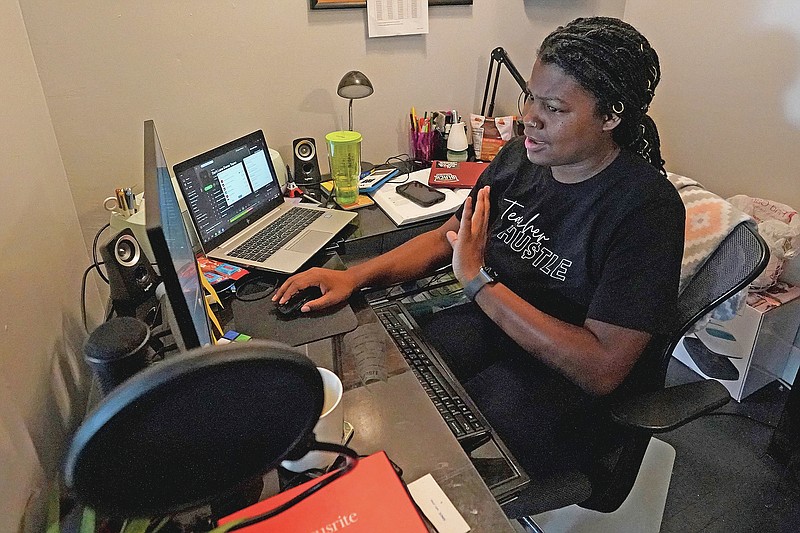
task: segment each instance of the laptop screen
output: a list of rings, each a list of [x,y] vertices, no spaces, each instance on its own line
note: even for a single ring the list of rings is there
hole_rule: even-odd
[[[174,172],[201,242],[206,251],[215,248],[283,202],[279,183],[262,131],[259,130],[174,166]]]

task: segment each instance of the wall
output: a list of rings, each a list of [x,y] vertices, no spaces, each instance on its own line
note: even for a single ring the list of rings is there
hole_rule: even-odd
[[[651,110],[660,130],[668,170],[692,177],[724,197],[740,194],[777,200],[800,209],[800,72],[800,18],[795,0],[735,0],[719,2],[628,0],[624,17],[645,34],[660,54],[663,76]]]
[[[579,15],[603,14],[622,17],[625,0],[477,0],[473,6],[447,6],[431,8],[429,35],[367,39],[365,10],[310,10],[308,0],[161,1],[145,0],[134,2],[21,0],[26,26],[87,243],[108,218],[99,203],[118,186],[142,186],[142,122],[154,118],[170,165],[256,129],[263,129],[269,143],[290,163],[291,140],[303,136],[312,136],[321,144],[326,133],[347,126],[347,102],[336,95],[337,82],[346,71],[357,68],[367,74],[375,86],[374,95],[354,103],[354,127],[364,134],[364,159],[376,161],[408,151],[407,134],[408,113],[412,104],[417,110],[457,108],[463,114],[479,110],[491,49],[503,45],[522,74],[527,76],[538,44],[549,31]],[[515,113],[518,91],[508,72],[503,72],[497,113]],[[323,145],[321,165],[326,169]]]
[[[800,53],[800,21],[795,0],[734,0],[723,2],[627,0],[624,18],[645,34],[660,55],[663,77],[651,109],[661,134],[667,170],[695,178],[709,189],[725,197],[740,194],[776,200],[800,210]],[[793,350],[792,371],[800,360],[800,335],[798,331]],[[799,262],[795,260],[786,279],[796,282]]]
[[[89,382],[80,359],[80,349],[84,338],[79,305],[82,271],[90,263],[80,235],[78,218],[17,0],[0,0],[0,94],[0,122],[3,126],[0,154],[3,164],[0,168],[0,241],[3,303],[0,307],[0,506],[0,531],[42,531],[41,519],[48,488],[60,459],[64,438],[82,416]],[[87,308],[95,325],[102,312],[97,290],[89,287]],[[26,525],[20,524],[26,507],[29,511]]]

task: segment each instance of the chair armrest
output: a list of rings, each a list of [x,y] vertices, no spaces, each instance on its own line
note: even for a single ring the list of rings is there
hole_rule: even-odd
[[[651,431],[655,433],[670,431],[687,423],[726,404],[731,398],[726,388],[716,380],[710,379],[667,388],[630,398],[612,407],[611,412],[612,420],[624,426]]]

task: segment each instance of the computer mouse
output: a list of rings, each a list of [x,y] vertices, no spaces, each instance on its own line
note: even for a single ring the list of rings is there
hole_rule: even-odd
[[[322,292],[318,286],[312,286],[301,290],[296,293],[288,300],[285,303],[276,305],[276,310],[282,317],[287,318],[298,315],[303,305],[322,296]]]

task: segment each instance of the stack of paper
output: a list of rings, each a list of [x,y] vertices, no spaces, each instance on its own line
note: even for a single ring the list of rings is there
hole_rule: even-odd
[[[438,189],[446,195],[445,200],[428,207],[423,207],[400,195],[395,190],[402,174],[385,184],[370,195],[379,206],[398,226],[427,219],[454,212],[461,206],[469,194],[470,189]],[[429,168],[409,174],[409,180],[415,180],[427,185],[430,172]]]

